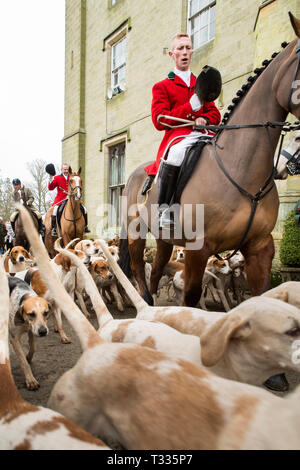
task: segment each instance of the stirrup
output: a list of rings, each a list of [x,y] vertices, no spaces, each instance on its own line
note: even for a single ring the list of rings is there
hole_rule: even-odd
[[[57,232],[55,228],[52,228],[51,232],[51,236],[58,236]]]

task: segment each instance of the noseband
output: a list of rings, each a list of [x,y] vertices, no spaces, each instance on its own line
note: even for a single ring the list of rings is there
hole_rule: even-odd
[[[69,182],[70,190],[71,188],[71,193],[68,193],[68,196],[71,197],[76,197],[75,191],[77,190],[75,189],[79,189],[80,191],[80,196],[81,194],[82,189],[81,186],[77,185],[76,186],[72,188]]]
[[[299,147],[294,154],[290,154],[290,153],[283,149],[280,154],[284,156],[288,161],[287,162],[286,167],[290,175],[300,174],[300,144]]]

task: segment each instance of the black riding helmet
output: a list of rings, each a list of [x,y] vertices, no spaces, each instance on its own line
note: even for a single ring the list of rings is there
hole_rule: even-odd
[[[222,80],[220,72],[215,68],[207,65],[204,66],[197,79],[195,86],[195,92],[199,98],[201,103],[213,101],[217,99],[221,92],[222,86]]]
[[[12,182],[13,185],[17,185],[21,184],[21,183],[20,179],[16,178],[15,177],[12,181]]]

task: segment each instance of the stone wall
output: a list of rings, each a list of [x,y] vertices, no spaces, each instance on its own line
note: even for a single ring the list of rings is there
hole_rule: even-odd
[[[164,78],[174,65],[167,53],[171,38],[179,31],[187,32],[187,0],[147,0],[141,9],[141,0],[120,0],[112,8],[110,0],[66,0],[65,134],[63,141],[63,162],[67,161],[76,169],[82,165],[84,178],[84,200],[89,213],[89,223],[93,236],[98,236],[97,227],[103,227],[104,206],[108,200],[108,149],[110,144],[126,139],[126,179],[139,164],[154,160],[163,134],[154,129],[150,114],[153,84]],[[206,63],[213,65],[221,71],[223,79],[223,89],[218,104],[223,113],[238,89],[261,61],[280,49],[280,42],[293,40],[294,34],[288,18],[288,9],[300,18],[299,0],[248,1],[238,0],[217,0],[216,38],[194,52],[191,68],[196,75]],[[110,82],[110,39],[123,28],[127,30],[126,81],[126,90],[109,100],[106,95]],[[286,209],[286,192],[290,195],[290,185],[293,185],[293,199],[298,198],[298,178],[295,186],[289,178],[288,182],[280,182],[279,189],[282,204],[279,214],[279,221],[275,229],[276,240],[279,240]]]

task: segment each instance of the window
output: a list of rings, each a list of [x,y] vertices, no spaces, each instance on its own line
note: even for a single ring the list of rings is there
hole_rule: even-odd
[[[125,184],[125,141],[118,144],[110,147],[109,148],[109,200],[110,206],[109,223],[110,227],[121,227],[121,197]]]
[[[126,60],[126,36],[119,41],[112,45],[111,56],[111,84],[112,90],[119,86],[119,92],[124,90],[125,82]]]
[[[215,37],[216,15],[216,1],[208,0],[189,0],[189,33],[191,37],[194,50],[200,47],[211,40]]]

